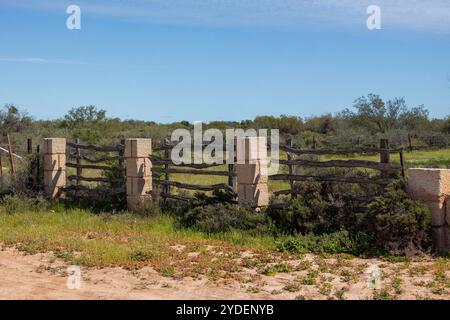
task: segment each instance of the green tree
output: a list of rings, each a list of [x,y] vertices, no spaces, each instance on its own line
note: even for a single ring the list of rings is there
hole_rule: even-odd
[[[11,104],[6,104],[0,112],[0,124],[1,130],[3,134],[14,132],[19,132],[31,126],[32,122],[32,118],[25,112],[18,109],[15,105]]]
[[[79,138],[83,142],[99,144],[111,137],[117,122],[115,118],[110,121],[106,118],[106,111],[102,109],[97,109],[96,106],[91,105],[89,106],[84,106],[73,108],[66,114],[62,125],[71,131],[73,138]]]
[[[370,94],[366,97],[361,97],[355,100],[354,104],[355,112],[345,108],[342,114],[343,118],[349,120],[351,124],[360,127],[365,128],[372,133],[386,133],[394,129],[407,128],[414,128],[419,123],[423,124],[428,122],[428,111],[422,106],[409,109],[406,104],[404,98],[396,98],[384,102],[379,95]]]

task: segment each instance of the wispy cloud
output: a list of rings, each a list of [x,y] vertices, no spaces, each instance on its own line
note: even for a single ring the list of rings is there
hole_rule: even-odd
[[[45,64],[53,64],[74,65],[81,65],[102,66],[107,66],[103,64],[85,62],[60,59],[49,59],[32,57],[28,58],[18,58],[4,57],[0,57],[0,62],[11,62],[24,63]]]
[[[298,27],[313,24],[332,28],[336,26],[349,27],[365,24],[367,6],[374,4],[379,5],[382,11],[383,27],[390,29],[405,29],[446,32],[450,32],[450,1],[446,0],[126,0],[82,0],[72,1],[60,0],[56,1],[48,0],[0,0],[0,5],[19,7],[40,10],[63,10],[67,5],[75,3],[79,5],[85,14],[96,14],[131,18],[150,21],[156,23],[237,26],[247,25],[256,26],[277,26]]]

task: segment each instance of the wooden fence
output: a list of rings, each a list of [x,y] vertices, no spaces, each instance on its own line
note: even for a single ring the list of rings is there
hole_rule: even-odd
[[[405,178],[404,155],[404,148],[390,149],[388,139],[380,139],[380,148],[364,148],[342,149],[299,149],[292,146],[289,140],[288,141],[291,145],[280,145],[279,148],[287,153],[287,160],[279,160],[279,163],[288,167],[288,173],[282,173],[269,176],[269,180],[287,180],[290,184],[290,188],[286,190],[281,190],[273,193],[276,195],[290,194],[294,197],[299,193],[295,186],[295,182],[300,181],[310,181],[359,184],[371,184],[381,186],[385,186],[392,182],[391,173],[398,173]],[[380,172],[379,176],[371,177],[328,175],[303,175],[295,174],[294,169],[295,166],[311,168],[339,168],[354,169],[361,168],[374,170]],[[373,154],[377,152],[380,156],[380,161],[354,160],[337,160],[317,161],[300,159],[296,159],[296,156],[305,155],[315,155],[319,156],[328,155]],[[400,161],[400,166],[390,163],[390,153],[399,153]],[[362,199],[371,200],[371,196],[357,198]]]
[[[76,169],[76,173],[67,176],[68,185],[63,190],[67,192],[75,192],[75,195],[80,195],[81,191],[84,195],[89,194],[94,195],[100,193],[117,194],[125,192],[124,143],[112,145],[100,146],[80,143],[79,138],[74,142],[67,142],[68,160],[65,167]],[[114,171],[113,170],[119,171],[119,174],[112,174],[111,177],[106,177],[105,173]],[[101,183],[102,189],[94,188],[95,185]],[[92,183],[89,185],[83,184],[83,182]]]
[[[174,164],[170,157],[171,152],[174,145],[164,141],[160,146],[153,149],[154,154],[148,157],[152,162],[153,184],[161,189],[160,196],[166,199],[171,199],[185,201],[189,201],[191,197],[184,195],[177,194],[172,192],[172,187],[183,190],[187,190],[205,192],[220,190],[224,191],[233,197],[237,196],[235,189],[235,181],[236,173],[234,164],[230,164],[226,165],[226,170],[210,170],[208,169],[224,166],[223,164]],[[171,174],[187,174],[192,175],[215,176],[228,177],[228,183],[223,183],[211,185],[200,185],[192,184],[171,180]],[[161,156],[154,155],[161,152]],[[162,175],[162,178],[155,178]]]

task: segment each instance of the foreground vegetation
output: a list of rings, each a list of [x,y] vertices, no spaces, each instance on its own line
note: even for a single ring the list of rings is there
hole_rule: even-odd
[[[194,279],[205,279],[218,285],[224,285],[231,281],[240,283],[242,290],[256,294],[265,289],[275,298],[279,295],[301,299],[316,297],[328,299],[343,299],[355,297],[370,299],[395,299],[406,298],[427,299],[446,298],[450,290],[449,260],[441,258],[432,260],[426,256],[407,257],[381,256],[376,263],[382,272],[379,285],[370,290],[366,283],[369,276],[366,270],[374,263],[373,259],[365,260],[346,254],[330,254],[326,252],[330,247],[324,242],[320,251],[314,255],[297,252],[280,251],[280,240],[270,236],[251,236],[247,233],[236,231],[213,234],[179,227],[175,218],[170,215],[161,215],[150,219],[128,214],[94,214],[87,211],[72,209],[66,210],[60,207],[47,208],[40,212],[35,210],[11,213],[12,207],[1,205],[0,220],[0,246],[7,247],[14,246],[26,253],[51,252],[68,263],[91,267],[122,267],[137,275],[141,267],[151,266],[162,276],[176,280],[187,277]],[[53,271],[51,267],[42,265],[37,267],[36,272]],[[280,282],[277,289],[271,289],[274,282]],[[276,280],[279,274],[283,275],[282,280]]]

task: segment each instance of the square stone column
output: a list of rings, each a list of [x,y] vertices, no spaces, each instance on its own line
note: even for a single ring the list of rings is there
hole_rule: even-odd
[[[124,155],[126,159],[126,181],[127,205],[129,210],[135,210],[141,202],[151,198],[152,184],[152,164],[148,156],[152,153],[152,139],[134,138],[132,139],[126,139],[125,144],[125,150]]]
[[[66,138],[46,138],[43,145],[44,161],[44,193],[50,198],[58,198],[62,196],[62,190],[66,185]]]
[[[416,168],[408,170],[408,175],[407,190],[413,199],[424,203],[430,210],[431,214],[432,236],[435,247],[440,254],[446,254],[450,252],[450,169],[429,169]]]
[[[265,137],[245,137],[236,139],[237,162],[236,164],[238,199],[238,203],[249,205],[253,207],[263,207],[269,205],[268,178],[268,173],[267,168],[268,164],[267,149],[267,142]]]

